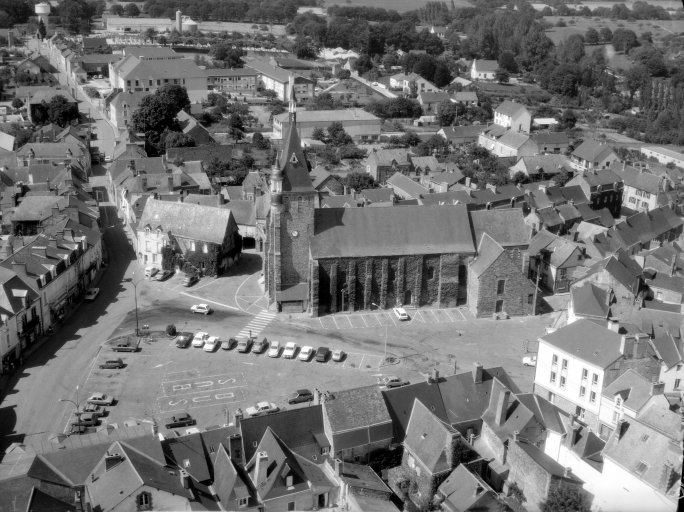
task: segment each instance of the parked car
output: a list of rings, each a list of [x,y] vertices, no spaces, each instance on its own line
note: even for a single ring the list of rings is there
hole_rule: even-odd
[[[176,348],[187,348],[192,341],[194,336],[193,333],[187,332],[182,332],[177,335],[176,340]]]
[[[80,413],[75,420],[71,422],[72,425],[79,426],[96,426],[98,422],[98,417],[92,413]]]
[[[95,300],[99,293],[99,288],[92,288],[87,290],[85,296],[84,300],[87,302],[91,302]]]
[[[304,402],[308,402],[313,401],[314,397],[313,393],[307,389],[302,389],[296,391],[292,393],[288,396],[288,404],[292,404]]]
[[[341,362],[345,355],[344,351],[338,349],[332,352],[332,360],[336,362]]]
[[[404,308],[394,308],[393,311],[394,315],[401,321],[405,321],[410,319],[407,313]]]
[[[330,350],[326,347],[319,347],[316,352],[315,356],[315,360],[318,362],[326,362],[328,357],[330,353]]]
[[[83,425],[71,425],[71,428],[68,434],[69,435],[74,435],[78,434],[79,435],[88,433],[88,427]]]
[[[166,428],[174,428],[191,425],[195,424],[195,420],[187,413],[177,413],[172,416],[164,419],[164,423]]]
[[[381,379],[380,383],[388,388],[402,387],[409,384],[409,381],[400,378],[396,376],[388,376]]]
[[[183,280],[182,285],[185,287],[189,287],[193,285],[199,281],[198,277],[194,275],[187,275]]]
[[[99,368],[102,369],[119,369],[124,367],[124,364],[121,358],[117,358],[119,359],[113,359],[107,360],[102,363],[99,364]]]
[[[196,348],[202,348],[206,340],[209,336],[209,334],[205,332],[199,332],[197,333],[196,333],[193,340],[192,341],[192,346]]]
[[[162,270],[156,274],[155,279],[157,281],[163,281],[167,279],[172,276],[174,272],[170,270]]]
[[[537,360],[537,356],[526,356],[524,357],[523,358],[523,364],[524,366],[528,366],[535,367],[536,365]]]
[[[113,156],[111,155],[106,155],[105,158],[105,162],[107,163],[111,163],[113,160]]]
[[[283,357],[286,358],[293,358],[296,352],[297,346],[298,345],[294,342],[288,342],[285,347],[283,353]]]
[[[276,358],[279,356],[280,352],[280,342],[278,341],[271,341],[269,346],[268,357]]]
[[[309,361],[312,356],[314,352],[314,351],[313,347],[308,346],[304,346],[303,348],[302,346],[298,359],[301,361]]]
[[[206,304],[200,304],[196,305],[193,305],[190,310],[194,313],[198,313],[207,315],[211,313],[212,313],[213,310]]]
[[[228,340],[222,341],[221,346],[222,350],[229,350],[234,346],[237,344],[237,340],[234,338],[229,338]]]
[[[112,351],[119,352],[136,352],[138,349],[138,345],[134,343],[130,343],[126,342],[124,343],[119,343],[117,344],[112,346]]]
[[[145,277],[152,277],[156,275],[159,271],[159,268],[154,266],[147,266],[145,270]]]
[[[92,404],[109,406],[113,405],[115,399],[113,396],[109,395],[99,392],[95,392],[87,399],[87,403]]]
[[[220,341],[218,337],[214,336],[210,336],[205,342],[203,349],[204,351],[209,352],[214,352],[220,345]]]
[[[105,415],[106,411],[104,407],[100,405],[94,404],[86,404],[83,410],[84,413],[90,413],[98,417],[101,417]]]
[[[277,412],[279,411],[279,407],[272,403],[266,402],[258,402],[254,407],[250,407],[246,409],[246,413],[251,417],[260,416]]]
[[[261,354],[268,346],[267,340],[264,337],[263,339],[255,341],[253,344],[252,349],[252,353]]]
[[[250,338],[246,338],[248,339],[242,339],[238,340],[237,349],[237,351],[241,353],[245,353],[249,352],[252,345],[253,340]]]

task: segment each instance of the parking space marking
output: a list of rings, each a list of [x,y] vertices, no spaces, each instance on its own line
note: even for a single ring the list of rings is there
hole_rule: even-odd
[[[366,324],[369,328],[378,327],[381,325],[377,318],[374,314],[365,314],[361,316],[363,317]]]
[[[179,382],[190,379],[200,377],[200,369],[192,369],[188,370],[173,372],[166,372],[162,380],[162,384],[173,382]],[[172,377],[173,380],[167,380],[167,377]]]
[[[451,320],[453,322],[458,322],[463,320],[457,318],[455,319],[449,312],[449,310],[445,309],[444,311]]]
[[[339,319],[338,325],[342,325],[341,329],[342,328],[354,328],[354,326],[350,320],[348,315],[341,315],[337,316],[338,321]]]
[[[388,312],[372,312],[346,315],[342,314],[331,315],[318,317],[321,329],[341,329],[374,328],[388,326],[397,326],[403,324],[413,324],[414,322],[428,324],[451,323],[462,322],[467,320],[463,313],[457,308],[447,309],[435,308],[433,309],[412,309],[409,315],[409,320],[403,322],[395,319],[392,313]]]
[[[362,315],[351,315],[353,316],[348,316],[347,318],[352,326],[352,327],[357,328],[366,328],[367,326],[363,320],[363,319]]]
[[[424,318],[422,316],[419,311],[416,311],[412,316],[411,314],[410,324],[414,323],[416,321],[423,323],[426,323]]]
[[[223,404],[240,402],[245,400],[243,387],[237,387],[227,391],[215,392],[199,391],[190,394],[175,396],[165,396],[157,397],[157,403],[160,413],[164,413],[172,411],[193,409],[197,408],[221,405]]]
[[[455,310],[460,314],[463,319],[463,321],[466,321],[467,320],[465,316],[461,311],[460,309]]]
[[[427,318],[429,318],[432,322],[430,323],[440,323],[438,318],[437,317],[434,312],[434,310],[425,310],[424,312]]]
[[[331,360],[327,363],[330,366],[343,369],[358,370],[370,370],[377,371],[382,363],[383,356],[358,353],[350,352],[352,353],[347,353],[343,362],[335,362]]]
[[[323,317],[319,317],[320,322],[323,329],[338,329],[338,328],[334,320],[334,317],[326,316],[321,316]]]

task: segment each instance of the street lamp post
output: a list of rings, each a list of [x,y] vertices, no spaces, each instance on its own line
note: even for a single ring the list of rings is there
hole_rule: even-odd
[[[387,322],[385,326],[386,328],[384,346],[384,351],[383,364],[387,356],[387,342],[388,328],[388,324]],[[377,307],[379,310],[380,308],[377,304],[373,303],[371,303],[371,305]]]
[[[139,334],[139,322],[138,315],[137,294],[137,285],[141,282],[145,280],[143,279],[142,279],[136,282],[135,279],[135,272],[133,272],[132,275],[130,282],[134,287],[135,308],[136,320],[136,336],[140,335]]]
[[[80,406],[82,402],[87,400],[87,396],[79,401],[78,398],[78,394],[79,388],[77,385],[76,390],[76,401],[75,401],[68,399],[58,399],[59,402],[69,402],[73,404],[76,409],[76,413],[77,419],[80,415]]]

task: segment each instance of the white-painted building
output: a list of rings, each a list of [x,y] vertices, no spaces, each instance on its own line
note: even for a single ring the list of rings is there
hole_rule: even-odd
[[[676,166],[684,168],[684,154],[676,151],[661,147],[653,146],[645,146],[641,148],[641,153],[648,157],[652,157],[658,160],[658,162],[665,165],[669,163],[674,163]]]
[[[494,111],[494,123],[500,126],[511,129],[515,132],[520,132],[529,133],[530,131],[532,118],[530,113],[524,105],[508,100],[500,104]]]
[[[669,334],[665,334],[650,341],[655,353],[656,358],[660,365],[660,370],[659,381],[664,384],[664,393],[668,396],[679,396],[681,399],[684,392],[684,344],[681,338],[677,338]]]

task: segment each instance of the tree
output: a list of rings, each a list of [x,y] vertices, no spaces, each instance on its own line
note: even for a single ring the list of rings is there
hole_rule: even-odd
[[[459,104],[452,102],[449,98],[440,103],[437,108],[437,119],[441,126],[449,126],[453,124],[457,117],[459,113]]]
[[[108,78],[109,76],[109,66],[105,64],[100,68],[100,72],[103,76],[104,78]]]
[[[344,185],[358,192],[359,191],[367,189],[376,188],[377,186],[374,179],[370,174],[359,172],[349,172],[345,177],[336,176],[339,181]]]
[[[499,55],[498,62],[500,68],[505,70],[511,73],[518,73],[518,65],[515,59],[515,55],[511,52],[505,51]]]
[[[124,7],[119,4],[113,4],[110,8],[110,14],[111,14],[115,16],[122,16],[124,13]]]
[[[42,17],[39,21],[39,24],[38,33],[41,39],[45,39],[47,34],[47,31],[44,23]]]
[[[411,130],[407,130],[401,137],[401,140],[403,144],[410,147],[412,146],[416,146],[420,144],[421,140],[417,133]]]
[[[612,38],[613,34],[610,28],[608,27],[602,27],[599,33],[601,42],[608,43],[612,41]]]
[[[222,42],[212,47],[210,54],[214,59],[222,61],[227,68],[242,68],[244,65],[244,60],[242,59],[246,54],[246,52],[240,48],[233,48],[233,44],[226,42]]]
[[[636,62],[646,67],[651,75],[654,77],[662,77],[667,75],[667,68],[664,60],[662,51],[654,46],[643,46],[645,47],[634,48],[630,53],[630,57]]]
[[[73,120],[79,120],[79,113],[77,103],[70,103],[63,95],[56,95],[45,105],[46,107],[47,121],[54,124],[64,127]]]
[[[346,69],[340,69],[337,73],[337,77],[341,80],[351,79],[351,74],[350,70]]]
[[[372,70],[374,66],[371,57],[367,54],[365,54],[360,56],[358,60],[354,64],[354,69],[358,72],[360,76]]]
[[[581,490],[574,486],[562,485],[557,485],[550,490],[545,501],[540,504],[541,512],[589,512],[590,508],[587,504],[585,496]]]
[[[135,132],[143,132],[151,144],[156,146],[159,151],[165,140],[162,139],[162,134],[167,130],[177,131],[178,124],[176,117],[179,110],[176,106],[163,99],[159,94],[155,94],[146,96],[141,99],[138,109],[134,111],[131,117],[131,126]]]
[[[509,83],[510,75],[508,71],[500,68],[496,70],[495,75],[495,79],[498,83],[503,84]]]
[[[443,63],[439,62],[436,67],[434,75],[433,82],[436,86],[441,88],[445,87],[451,83],[452,77],[450,72],[447,66]]]
[[[575,113],[569,109],[565,109],[560,116],[559,122],[561,126],[559,127],[564,130],[568,130],[574,128],[576,124],[577,120]]]
[[[166,134],[165,141],[165,145],[166,149],[171,148],[194,147],[196,144],[194,139],[189,135],[179,132],[171,131]]]
[[[14,109],[19,109],[24,106],[24,102],[18,97],[15,97],[12,102],[11,105]]]
[[[171,84],[164,84],[154,93],[168,104],[175,108],[177,113],[181,110],[186,110],[190,108],[191,103],[188,96],[187,89],[183,86]]]
[[[344,129],[343,125],[338,122],[333,122],[327,129],[328,135],[330,140],[330,144],[337,147],[354,143],[351,137]]]
[[[320,127],[315,127],[312,133],[311,137],[314,141],[315,140],[323,142],[324,141],[326,137],[324,129]]]
[[[386,71],[388,72],[390,71],[392,66],[396,66],[398,62],[398,59],[395,53],[386,53],[383,58],[382,60],[382,64]]]
[[[165,46],[167,43],[168,45],[168,40],[166,36],[162,35],[157,38],[157,43],[163,46]]]
[[[642,64],[637,64],[624,72],[625,78],[625,83],[630,94],[630,98],[633,99],[636,92],[637,91],[641,90],[651,83],[651,76],[650,72],[646,66]]]
[[[137,5],[133,3],[128,3],[124,8],[124,14],[129,17],[138,17],[140,14],[140,10],[137,6]]]
[[[585,55],[584,44],[585,44],[583,36],[579,34],[573,34],[566,39],[565,41],[561,42],[557,50],[557,57],[561,62],[578,63]]]
[[[252,139],[252,146],[256,149],[261,150],[270,149],[270,144],[269,139],[265,139],[261,132],[254,132]]]
[[[599,34],[597,30],[592,27],[589,27],[586,32],[585,35],[585,40],[587,44],[598,44],[599,42]]]
[[[314,59],[318,56],[316,50],[310,42],[306,37],[299,35],[295,40],[293,50],[296,55],[298,59]]]
[[[633,48],[640,46],[635,32],[627,29],[619,28],[613,33],[612,40],[613,46],[615,51],[619,51],[627,53]]]
[[[157,32],[154,28],[149,28],[145,30],[144,34],[145,38],[151,42],[153,42]]]

